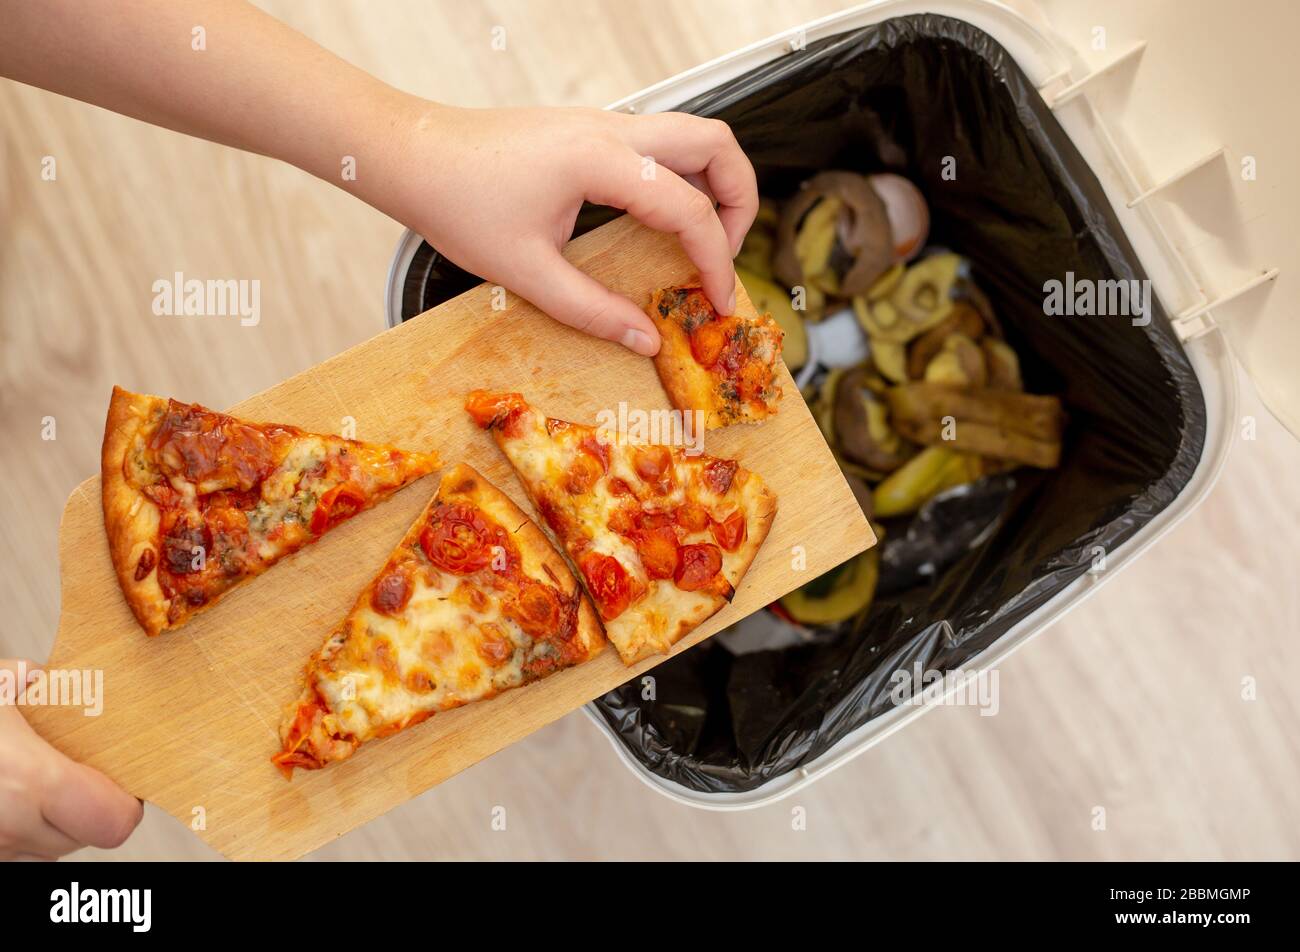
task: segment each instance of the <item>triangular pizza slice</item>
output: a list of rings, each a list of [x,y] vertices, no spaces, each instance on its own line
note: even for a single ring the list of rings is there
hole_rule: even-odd
[[[490,431],[514,467],[535,506],[580,573],[604,621],[607,635],[627,664],[667,650],[729,601],[766,537],[776,511],[776,498],[759,477],[732,460],[692,454],[684,447],[631,443],[607,431],[550,418],[529,405],[520,394],[476,391],[469,396],[466,409],[479,426]]]
[[[294,426],[248,422],[192,404],[113,388],[102,450],[102,499],[110,554],[126,600],[145,631],[151,636],[180,625],[232,588],[321,536],[332,527],[439,467],[437,455],[302,431]]]
[[[445,473],[437,494],[357,600],[351,612],[308,663],[303,693],[286,711],[281,728],[282,751],[272,759],[288,777],[295,767],[313,769],[349,757],[360,743],[400,731],[442,711],[487,698],[589,659],[606,645],[596,614],[565,562],[540,529],[512,501],[464,463]]]
[[[707,430],[739,423],[759,422],[776,413],[783,390],[777,381],[784,333],[770,314],[757,312],[744,293],[739,295],[735,313],[726,317],[717,314],[698,283],[655,290],[647,312],[660,332],[662,345],[654,360],[658,376],[677,410],[703,413]]]

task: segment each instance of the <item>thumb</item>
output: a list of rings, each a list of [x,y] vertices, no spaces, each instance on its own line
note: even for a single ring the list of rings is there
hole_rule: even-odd
[[[660,343],[658,331],[647,315],[629,299],[610,290],[598,281],[575,268],[554,248],[548,245],[537,249],[530,263],[513,283],[513,290],[553,318],[578,330],[622,345],[643,356],[652,356],[658,352]]]
[[[143,806],[141,801],[120,788],[106,776],[93,768],[75,762],[59,754],[59,759],[42,797],[42,813],[49,823],[76,841],[100,848],[109,849],[122,845],[143,817]]]
[[[15,731],[31,730],[26,721],[18,711],[18,703],[29,684],[36,676],[43,666],[27,658],[0,658],[0,721],[7,725],[11,720],[16,726]]]
[[[52,747],[36,733],[15,708],[15,718],[0,725],[19,745],[27,761],[41,764],[40,809],[45,821],[78,843],[105,848],[115,847],[123,843],[143,817],[143,804],[99,771],[74,761]],[[20,670],[18,660],[0,659],[0,670],[7,671],[15,681]],[[29,681],[42,666],[30,662],[23,663]]]

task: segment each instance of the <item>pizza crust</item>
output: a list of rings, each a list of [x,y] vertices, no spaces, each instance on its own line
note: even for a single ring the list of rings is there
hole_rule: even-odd
[[[166,628],[170,601],[164,595],[157,577],[157,565],[162,555],[157,548],[160,513],[156,505],[127,481],[124,470],[126,457],[140,431],[160,408],[160,398],[131,393],[115,386],[108,411],[101,453],[101,495],[110,554],[125,600],[147,635],[156,636]],[[141,581],[134,578],[140,558],[146,550],[154,550],[154,565]]]
[[[680,596],[690,596],[696,603],[694,607],[684,612],[679,608],[675,608],[676,620],[671,628],[655,629],[655,607],[645,600],[630,608],[617,618],[606,624],[610,639],[616,646],[624,665],[632,665],[648,657],[667,653],[674,645],[727,604],[727,599],[717,596],[702,596],[697,593],[673,592],[674,602],[687,601]]]
[[[728,562],[724,562],[724,569],[734,587],[738,587],[740,581],[746,574],[769,532],[777,512],[777,496],[761,480],[749,471],[741,469],[736,475],[745,477],[746,515],[747,538]]]

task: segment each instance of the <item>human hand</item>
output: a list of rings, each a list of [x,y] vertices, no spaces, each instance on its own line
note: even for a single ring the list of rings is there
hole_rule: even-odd
[[[703,289],[720,314],[734,310],[734,257],[758,210],[755,173],[725,122],[675,113],[635,116],[594,109],[459,109],[407,97],[399,109],[382,172],[358,189],[365,199],[416,230],[456,264],[490,282],[503,285],[562,322],[649,356],[659,349],[658,331],[639,307],[573,267],[560,256],[584,201],[621,208],[651,228],[678,234],[687,254],[699,269]]]
[[[593,109],[466,109],[444,106],[399,91],[340,60],[252,5],[235,0],[121,0],[110,6],[67,0],[0,0],[0,74],[160,125],[282,159],[344,188],[420,233],[459,266],[522,296],[565,323],[651,356],[658,350],[658,331],[636,305],[574,269],[560,255],[584,200],[624,209],[650,227],[676,233],[699,271],[704,291],[720,313],[731,313],[735,278],[731,261],[758,210],[755,172],[724,122],[675,113],[634,116]],[[185,38],[199,22],[220,52],[196,56]],[[357,171],[350,178],[339,175],[343,156],[355,160]]]
[[[98,771],[74,761],[52,748],[32,730],[9,697],[0,702],[0,860],[52,860],[87,845],[103,848],[116,848],[127,839],[142,817],[142,804]],[[0,672],[7,671],[17,685],[18,669],[15,661],[0,660]],[[29,676],[35,666],[27,664]]]

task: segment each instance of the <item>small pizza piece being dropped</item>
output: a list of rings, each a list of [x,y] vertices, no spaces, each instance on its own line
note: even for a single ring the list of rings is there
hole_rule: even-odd
[[[521,394],[473,391],[466,408],[479,426],[490,431],[512,465],[541,516],[579,570],[605,625],[606,633],[626,664],[665,651],[725,605],[749,568],[775,517],[777,499],[760,478],[732,460],[689,454],[681,447],[628,443],[592,427],[552,419],[527,404]]]
[[[445,474],[437,493],[379,572],[363,591],[348,616],[308,663],[304,691],[286,711],[281,730],[282,751],[272,759],[288,778],[294,768],[314,769],[349,757],[360,743],[405,729],[443,711],[481,700],[587,660],[606,646],[596,614],[565,562],[536,524],[470,466],[460,464]]]
[[[738,294],[736,313],[725,317],[718,315],[698,284],[660,289],[652,294],[648,312],[661,334],[662,345],[653,362],[673,405],[681,411],[703,411],[707,430],[739,423],[758,422],[776,413],[782,390],[776,379],[784,332],[769,314],[757,314],[744,295]]]
[[[196,405],[114,388],[107,417],[101,462],[103,508],[110,553],[124,596],[141,626],[151,636],[176,627],[238,585],[323,535],[337,524],[439,467],[438,455],[306,432],[289,425],[252,423]]]

